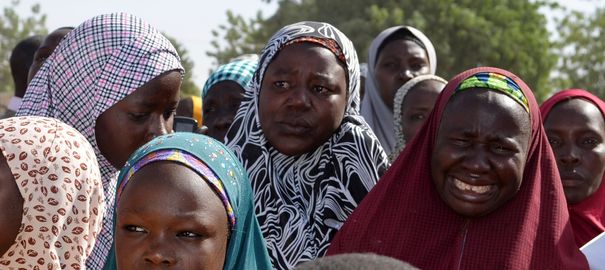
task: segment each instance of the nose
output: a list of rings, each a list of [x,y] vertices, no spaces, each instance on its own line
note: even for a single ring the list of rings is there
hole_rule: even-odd
[[[143,258],[146,264],[158,265],[165,266],[172,266],[176,264],[176,257],[172,249],[168,247],[168,244],[156,238],[151,242],[143,255]]]
[[[572,145],[569,144],[562,146],[558,152],[559,158],[558,158],[561,164],[568,165],[575,165],[579,163],[580,161],[580,156],[577,152],[577,148]]]
[[[474,175],[479,175],[488,172],[490,168],[489,162],[486,154],[484,149],[478,149],[468,155],[465,159],[462,165],[467,170],[469,174]],[[479,148],[481,147],[476,147]]]
[[[401,80],[406,81],[407,81],[413,78],[414,77],[414,73],[408,68],[403,68],[400,72],[400,76]]]
[[[309,92],[305,87],[296,87],[291,90],[290,96],[289,94],[287,101],[287,105],[292,108],[303,110],[308,108],[310,107],[310,103]]]
[[[158,136],[160,136],[172,131],[172,127],[167,124],[172,121],[168,121],[173,118],[171,117],[170,119],[166,119],[161,115],[158,117],[154,117],[154,118],[150,120],[148,127],[147,135],[146,137],[146,141],[149,141]]]

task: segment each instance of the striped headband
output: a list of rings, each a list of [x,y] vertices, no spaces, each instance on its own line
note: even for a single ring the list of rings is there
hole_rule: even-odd
[[[346,65],[346,58],[340,47],[336,41],[331,39],[322,38],[316,37],[300,37],[295,39],[294,39],[285,44],[284,47],[295,43],[308,42],[317,44],[322,46],[326,48],[336,55],[336,56],[340,61]]]
[[[529,104],[527,99],[518,84],[506,76],[501,74],[490,72],[480,72],[469,77],[461,82],[456,91],[457,92],[473,88],[485,88],[499,91],[505,94],[523,106],[523,107],[529,114]]]
[[[220,198],[226,210],[230,226],[231,229],[235,228],[236,218],[227,194],[221,180],[217,178],[216,174],[203,162],[194,156],[180,150],[174,149],[166,149],[149,153],[134,164],[131,167],[126,174],[123,181],[118,188],[117,194],[118,204],[123,191],[127,184],[134,174],[147,164],[157,161],[172,161],[184,165],[193,170],[205,180],[211,188]]]

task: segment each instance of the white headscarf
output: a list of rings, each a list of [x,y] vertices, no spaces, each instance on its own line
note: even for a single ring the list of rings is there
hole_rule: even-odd
[[[373,41],[369,49],[368,68],[368,75],[365,82],[365,94],[362,103],[361,110],[361,114],[372,129],[388,155],[394,147],[396,142],[393,130],[393,113],[384,102],[380,95],[375,75],[375,66],[378,56],[378,50],[386,39],[393,34],[399,31],[405,31],[422,42],[427,52],[429,62],[430,74],[434,75],[436,71],[436,67],[437,63],[436,54],[434,47],[430,40],[420,31],[415,28],[408,26],[395,26],[382,31]]]

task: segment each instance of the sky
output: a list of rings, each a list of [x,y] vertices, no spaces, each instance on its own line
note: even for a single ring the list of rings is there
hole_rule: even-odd
[[[246,18],[253,18],[259,10],[266,17],[274,13],[277,8],[276,0],[267,3],[260,0],[223,0],[219,1],[199,0],[174,0],[170,1],[148,0],[51,0],[44,1],[37,0],[21,0],[17,12],[24,17],[31,14],[30,7],[37,3],[41,3],[41,12],[47,15],[46,27],[49,31],[65,26],[76,26],[88,19],[100,14],[115,12],[126,12],[141,17],[159,30],[173,37],[185,47],[194,63],[193,78],[198,87],[202,87],[208,75],[208,70],[216,68],[211,58],[205,53],[213,48],[210,43],[213,39],[211,31],[218,29],[219,25],[226,23],[227,19],[226,11],[230,10]],[[558,0],[562,5],[572,9],[584,12],[590,12],[599,6],[604,6],[605,1],[599,0]],[[553,30],[554,24],[552,19],[562,14],[546,14],[549,19],[549,29]],[[0,8],[7,6],[11,0],[1,0]]]
[[[200,89],[208,76],[208,70],[215,68],[213,61],[205,53],[213,48],[210,43],[213,39],[211,31],[218,29],[219,25],[226,24],[227,18],[226,11],[230,10],[247,18],[253,18],[259,10],[267,16],[274,13],[277,8],[276,0],[269,3],[258,0],[223,0],[219,1],[199,0],[174,0],[168,1],[146,0],[20,0],[17,11],[19,15],[26,16],[31,14],[30,7],[36,3],[40,4],[42,13],[47,15],[46,27],[50,32],[60,27],[67,26],[76,26],[88,19],[100,14],[116,12],[126,12],[137,16],[143,19],[159,30],[173,37],[187,49],[189,56],[194,61],[193,80]],[[0,8],[8,6],[11,0],[0,0]]]

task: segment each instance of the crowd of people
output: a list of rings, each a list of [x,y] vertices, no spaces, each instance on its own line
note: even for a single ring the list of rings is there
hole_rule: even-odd
[[[200,97],[181,97],[180,86],[185,71],[173,45],[155,28],[134,15],[115,13],[96,16],[75,27],[59,28],[47,36],[28,38],[15,47],[10,60],[17,90],[4,119],[0,120],[0,204],[0,269],[138,269],[163,268],[192,269],[530,269],[601,269],[605,254],[586,256],[580,249],[599,240],[605,230],[605,102],[583,89],[561,90],[539,106],[529,86],[517,75],[496,67],[473,67],[448,80],[440,77],[435,49],[428,36],[412,26],[396,26],[383,30],[370,45],[367,64],[360,65],[355,47],[346,35],[329,23],[308,21],[287,25],[274,34],[259,55],[243,55],[216,69],[206,81]],[[190,118],[195,127],[188,132],[175,132],[177,119]]]

